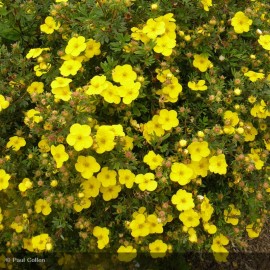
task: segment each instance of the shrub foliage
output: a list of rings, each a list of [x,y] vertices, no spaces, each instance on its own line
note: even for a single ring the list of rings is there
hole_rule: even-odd
[[[216,1],[206,0],[158,1],[152,4],[147,1],[118,0],[46,1],[41,6],[34,1],[18,1],[2,1],[0,9],[1,66],[0,105],[1,128],[0,133],[0,230],[0,248],[12,254],[21,251],[32,253],[73,252],[112,252],[121,261],[132,261],[140,253],[150,254],[154,258],[163,257],[171,253],[192,250],[213,252],[215,259],[225,263],[232,246],[246,247],[246,239],[258,237],[269,213],[269,155],[270,145],[269,126],[270,60],[269,5],[262,1]],[[69,264],[74,255],[62,254],[58,264]]]

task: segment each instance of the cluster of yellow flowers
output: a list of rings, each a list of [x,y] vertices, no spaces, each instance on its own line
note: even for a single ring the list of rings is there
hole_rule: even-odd
[[[163,231],[163,225],[156,215],[154,214],[149,215],[145,212],[145,208],[142,208],[138,210],[140,211],[134,213],[133,216],[134,219],[131,221],[128,227],[131,229],[131,234],[134,238],[143,237],[144,237],[150,234],[156,234],[154,233],[161,234]]]
[[[161,109],[158,115],[154,115],[152,119],[143,125],[143,135],[145,139],[149,142],[151,141],[152,137],[152,136],[156,136],[160,137],[164,135],[165,131],[169,131],[173,128],[178,126],[179,122],[178,118],[177,117],[177,113],[174,109],[169,111],[166,109]]]
[[[50,50],[49,48],[32,48],[34,49],[30,49],[30,50],[26,56],[27,59],[31,59],[32,58],[37,59],[38,64],[34,66],[34,70],[37,77],[39,77],[44,74],[45,74],[50,70],[51,66],[51,65],[48,61],[47,55],[43,54],[43,57],[41,54]]]
[[[112,77],[113,81],[120,84],[120,86],[115,85],[108,81],[105,75],[97,75],[93,77],[90,81],[90,85],[85,87],[88,89],[84,92],[88,95],[101,95],[107,103],[112,103],[119,104],[122,98],[123,104],[129,104],[136,99],[139,95],[139,91],[141,86],[141,82],[134,82],[137,78],[137,74],[133,70],[131,65],[126,64],[122,66],[118,65],[112,70]]]
[[[222,223],[233,229],[241,223],[250,238],[259,237],[264,220],[241,222],[243,211],[238,202],[226,197],[227,208],[216,214],[222,217],[222,222],[215,220],[215,200],[209,191],[209,197],[203,182],[214,176],[218,179],[230,173],[238,184],[242,179],[241,170],[233,170],[240,164],[247,173],[251,171],[262,172],[265,167],[270,144],[269,136],[264,136],[260,145],[255,143],[256,139],[267,131],[270,113],[267,100],[246,95],[246,101],[250,108],[237,104],[233,107],[229,105],[232,101],[216,100],[223,95],[216,85],[215,58],[199,49],[194,53],[189,53],[187,65],[196,75],[186,78],[178,76],[180,72],[171,60],[176,54],[177,25],[172,12],[162,16],[148,19],[147,23],[131,28],[131,43],[123,49],[130,54],[132,44],[141,44],[159,59],[152,70],[143,71],[135,64],[117,62],[102,72],[97,63],[97,72],[89,72],[90,76],[85,76],[84,86],[79,86],[77,78],[85,74],[86,62],[96,56],[103,56],[99,41],[76,34],[62,36],[64,45],[58,52],[59,60],[52,77],[46,81],[53,66],[51,48],[33,48],[26,54],[26,59],[34,59],[38,62],[34,67],[35,75],[42,79],[29,82],[26,91],[37,106],[25,111],[24,124],[39,135],[38,148],[28,155],[28,161],[35,157],[41,167],[32,178],[21,177],[15,187],[20,195],[28,200],[33,192],[36,196],[28,214],[23,212],[10,222],[9,227],[17,233],[23,233],[28,230],[32,214],[44,219],[57,213],[57,199],[51,199],[59,195],[64,203],[68,201],[67,211],[82,217],[94,208],[97,201],[122,211],[119,206],[126,194],[141,198],[162,195],[164,189],[163,205],[167,212],[159,214],[157,204],[148,213],[145,206],[136,211],[132,207],[125,212],[125,220],[116,220],[120,225],[124,225],[130,241],[123,238],[117,243],[119,260],[128,262],[136,257],[140,244],[145,240],[147,244],[143,248],[149,252],[153,258],[163,257],[173,248],[163,235],[167,224],[173,221],[189,242],[201,244],[204,240],[203,232],[217,261],[225,262],[229,253],[226,247],[232,239],[219,227]],[[209,103],[215,99],[220,106],[217,111],[217,118],[222,122],[211,129],[207,126],[211,121],[200,124],[205,127],[196,132],[197,112],[190,113],[188,102],[182,107],[178,106],[183,96],[187,99],[187,93],[199,98],[211,91],[217,95],[209,95]],[[112,225],[102,221],[99,225],[91,220],[91,225],[87,224],[84,240],[92,237],[100,250],[110,247],[116,234]],[[31,252],[50,251],[53,247],[53,235],[44,233],[28,238],[22,238],[23,248]],[[19,155],[30,143],[31,138],[17,132],[6,142],[6,150],[13,155]],[[253,21],[242,11],[235,13],[231,21],[234,36],[250,31]],[[151,109],[146,107],[147,115],[134,121],[132,111],[138,105],[139,115],[146,99],[139,103],[138,99],[145,96],[145,89],[148,83],[147,78],[156,84],[151,85],[151,95],[155,96]],[[244,68],[241,76],[252,85],[267,82],[270,77],[262,70],[255,71]],[[62,24],[49,15],[40,27],[41,31],[48,35],[62,33]],[[0,190],[5,192],[14,185],[10,183],[16,176],[7,169],[0,169]],[[257,41],[265,50],[270,51],[270,35],[261,34]],[[238,98],[245,90],[242,81],[227,92]],[[8,99],[0,94],[0,112],[10,106]],[[236,157],[228,153],[231,138],[237,142]],[[212,5],[212,0],[200,0],[206,12]],[[3,209],[0,208],[0,230],[3,229]],[[65,194],[63,186],[71,186],[72,194]],[[38,184],[43,192],[34,193]],[[111,204],[118,197],[120,204]],[[43,177],[51,179],[45,185]],[[159,204],[159,197],[155,197],[155,203]],[[186,123],[193,123],[192,127],[188,128]],[[227,145],[217,145],[225,140]],[[249,114],[254,118],[247,121]],[[119,159],[119,164],[111,164]],[[55,0],[60,3],[68,0]],[[133,154],[133,142],[136,147]],[[47,90],[46,83],[51,87]],[[234,185],[229,181],[229,187]],[[248,191],[253,189],[246,186]]]
[[[143,27],[142,29],[135,27],[131,28],[132,33],[131,36],[135,41],[142,41],[145,45],[152,39],[156,44],[153,49],[156,53],[160,53],[165,56],[169,56],[173,53],[173,49],[176,45],[176,27],[175,20],[172,13],[167,14],[154,19],[149,19]]]
[[[42,234],[34,236],[31,238],[24,238],[23,240],[24,245],[23,248],[31,252],[38,252],[45,251],[49,251],[51,250],[53,246],[52,245],[50,236],[47,234]]]

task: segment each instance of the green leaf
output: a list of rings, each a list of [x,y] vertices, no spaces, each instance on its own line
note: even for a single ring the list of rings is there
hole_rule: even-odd
[[[0,36],[5,39],[11,40],[12,41],[16,41],[20,39],[20,33],[19,29],[15,29],[8,25],[4,22],[1,22],[0,25]]]
[[[9,13],[8,12],[5,8],[6,7],[1,7],[0,10],[0,16],[5,16]]]
[[[140,111],[137,107],[133,107],[132,111],[133,115],[137,116],[141,116],[141,112]]]

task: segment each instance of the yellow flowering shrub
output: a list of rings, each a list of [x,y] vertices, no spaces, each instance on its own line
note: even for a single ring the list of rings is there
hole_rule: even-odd
[[[23,252],[31,257],[38,255],[47,259],[52,256],[55,263],[64,269],[80,267],[84,269],[100,268],[117,269],[118,262],[125,269],[129,263],[148,269],[147,260],[151,259],[151,269],[165,269],[168,262],[182,264],[184,260],[179,254],[189,250],[213,252],[213,258],[220,263],[228,261],[235,247],[244,248],[246,239],[258,238],[269,215],[270,170],[269,163],[270,140],[269,129],[270,105],[269,97],[270,79],[269,55],[270,45],[268,4],[263,1],[218,1],[212,0],[158,1],[154,3],[139,0],[91,1],[49,0],[40,5],[34,1],[16,1],[13,7],[0,3],[0,54],[1,62],[0,79],[0,193],[0,249],[5,255]],[[10,264],[0,256],[0,268],[10,268]],[[81,260],[82,253],[89,254],[89,259]],[[11,16],[18,17],[13,27]],[[162,257],[165,265],[159,265]]]

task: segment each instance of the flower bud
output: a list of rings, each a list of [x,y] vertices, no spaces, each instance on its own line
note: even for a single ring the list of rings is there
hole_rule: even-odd
[[[234,94],[237,96],[241,95],[242,91],[241,89],[237,88],[235,89],[234,90]]]
[[[156,10],[158,9],[158,4],[155,3],[151,5],[151,10],[155,11]]]
[[[182,147],[185,147],[187,145],[187,141],[182,139],[182,140],[179,141],[179,145]]]

